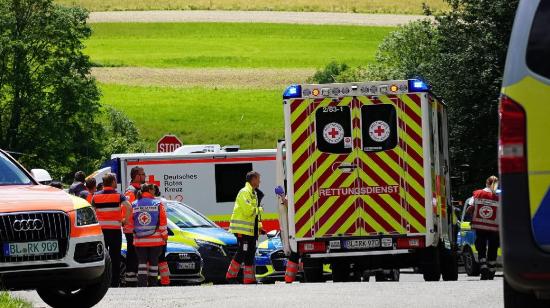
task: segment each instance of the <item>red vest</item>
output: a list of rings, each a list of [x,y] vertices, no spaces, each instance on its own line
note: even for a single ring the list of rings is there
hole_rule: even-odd
[[[474,201],[474,211],[471,226],[472,229],[483,230],[498,232],[499,230],[498,216],[497,215],[499,203],[499,197],[495,194],[491,192],[484,190],[478,190],[473,193]]]

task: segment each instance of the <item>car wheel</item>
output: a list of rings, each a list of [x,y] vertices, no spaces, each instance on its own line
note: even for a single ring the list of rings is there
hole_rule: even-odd
[[[526,307],[533,308],[537,308],[550,307],[550,300],[540,299],[537,298],[534,293],[524,293],[514,289],[504,278],[503,282],[504,286],[504,308],[522,308]]]
[[[422,252],[422,269],[423,277],[425,281],[439,281],[441,276],[440,259],[439,247],[427,247]]]
[[[465,271],[468,276],[475,277],[480,275],[480,270],[479,265],[476,261],[472,251],[469,247],[464,248],[463,257]]]
[[[112,266],[110,258],[108,254],[105,254],[105,269],[99,282],[77,289],[38,288],[37,292],[41,299],[47,304],[55,308],[65,308],[78,307],[87,308],[92,307],[101,301],[107,292],[111,284]]]
[[[441,254],[441,269],[442,277],[444,281],[458,281],[458,260],[456,252],[453,250],[442,249]]]

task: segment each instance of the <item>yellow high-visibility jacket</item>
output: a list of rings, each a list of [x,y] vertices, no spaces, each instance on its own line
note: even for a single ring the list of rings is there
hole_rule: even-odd
[[[255,191],[251,185],[247,182],[244,188],[240,190],[237,196],[234,207],[230,222],[229,232],[236,234],[241,234],[251,236],[255,236],[254,231],[254,227],[256,218],[260,212],[258,205],[258,200]]]

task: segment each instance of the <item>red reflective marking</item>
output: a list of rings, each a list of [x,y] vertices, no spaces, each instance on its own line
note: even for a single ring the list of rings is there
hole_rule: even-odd
[[[163,160],[141,161],[130,161],[126,164],[130,166],[137,165],[151,165],[174,164],[186,164],[205,163],[228,162],[236,162],[259,161],[272,161],[276,160],[276,156],[267,156],[265,157],[253,157],[223,158],[201,159],[191,159],[169,160]]]

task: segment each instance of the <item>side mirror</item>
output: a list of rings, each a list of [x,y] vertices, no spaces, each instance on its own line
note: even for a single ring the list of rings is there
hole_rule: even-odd
[[[41,169],[32,169],[31,172],[32,176],[40,183],[45,185],[49,185],[52,181],[52,179],[50,175],[47,170]]]

